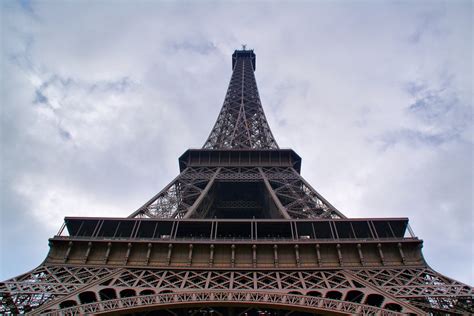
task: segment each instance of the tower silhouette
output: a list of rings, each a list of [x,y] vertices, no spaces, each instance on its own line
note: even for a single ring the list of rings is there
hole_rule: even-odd
[[[232,75],[224,102],[215,124],[202,149],[188,149],[179,159],[180,174],[162,190],[127,218],[99,218],[67,217],[58,233],[49,240],[50,250],[42,264],[32,271],[0,283],[0,313],[26,313],[56,315],[96,314],[207,315],[310,315],[318,314],[345,315],[351,314],[372,315],[433,314],[437,315],[474,313],[473,302],[474,288],[438,274],[425,263],[421,249],[423,242],[412,233],[407,218],[347,218],[316,191],[300,174],[301,159],[292,149],[280,149],[272,134],[262,107],[255,78],[256,58],[254,51],[243,48],[232,54]]]

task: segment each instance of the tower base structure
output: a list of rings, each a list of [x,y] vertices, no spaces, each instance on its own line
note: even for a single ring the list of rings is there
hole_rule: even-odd
[[[472,312],[473,288],[436,273],[425,263],[421,251],[422,241],[410,234],[407,218],[283,220],[253,219],[204,219],[80,218],[66,218],[64,226],[56,236],[50,239],[50,251],[44,263],[34,271],[2,283],[0,288],[3,309],[14,313],[29,312],[49,315],[78,314],[131,314],[160,311],[160,315],[182,315],[190,312],[196,315],[216,315],[234,312],[238,315],[267,315],[290,315],[327,314],[390,315],[436,313],[464,314]]]

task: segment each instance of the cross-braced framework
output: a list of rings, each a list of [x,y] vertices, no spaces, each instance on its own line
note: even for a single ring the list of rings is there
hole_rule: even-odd
[[[62,266],[42,265],[30,272],[6,281],[0,284],[0,313],[4,313],[8,312],[13,314],[26,313],[50,301],[53,301],[65,296],[67,294],[98,281],[118,270],[119,269],[106,267]]]
[[[273,136],[265,116],[260,99],[254,74],[255,68],[255,54],[251,51],[236,51],[233,56],[233,72],[222,108],[217,119],[216,123],[203,147],[207,149],[241,149],[245,148],[266,149],[278,149],[278,146]]]
[[[256,60],[254,52],[245,49],[234,52],[232,62],[233,72],[225,100],[216,123],[202,149],[190,149],[179,158],[180,174],[163,189],[127,218],[67,218],[57,235],[50,239],[50,250],[44,262],[33,271],[0,283],[0,314],[27,313],[53,315],[107,314],[124,313],[137,314],[157,311],[161,315],[258,315],[261,308],[269,309],[273,315],[331,314],[336,315],[404,315],[408,314],[455,315],[474,314],[474,288],[436,273],[426,264],[421,251],[422,242],[413,233],[406,218],[376,219],[348,219],[317,192],[300,174],[301,159],[292,149],[279,149],[267,122],[262,108],[254,75]]]
[[[270,167],[266,168],[250,167],[188,167],[175,179],[160,192],[130,216],[141,218],[207,218],[212,211],[213,203],[216,199],[217,192],[215,188],[220,182],[249,182],[262,184],[279,211],[282,218],[346,218],[340,212],[311,187],[293,167]]]
[[[175,270],[119,269],[84,267],[52,266],[40,266],[30,273],[3,283],[2,293],[7,288],[17,301],[7,302],[12,297],[3,297],[3,308],[10,306],[22,307],[15,312],[27,312],[36,307],[35,313],[49,313],[53,315],[60,313],[73,314],[114,312],[118,309],[138,307],[142,301],[154,308],[171,308],[182,305],[185,296],[189,303],[213,302],[208,295],[233,294],[225,299],[218,299],[217,302],[239,303],[243,296],[254,304],[262,303],[262,299],[270,305],[280,305],[288,307],[297,304],[309,311],[329,311],[345,313],[397,315],[399,313],[421,313],[420,307],[437,305],[436,309],[453,313],[472,312],[472,288],[443,276],[426,267],[410,268],[387,268],[356,270],[340,269],[313,271],[284,271]]]
[[[130,216],[133,217],[159,218],[183,218],[189,212],[197,208],[208,195],[208,186],[212,185],[213,181],[219,172],[219,168],[200,167],[196,168],[187,168],[175,179],[160,192]]]
[[[419,268],[368,270],[360,270],[354,274],[364,279],[386,292],[408,300],[412,305],[429,310],[434,313],[474,313],[474,292],[473,288],[444,276],[427,267],[417,267]]]

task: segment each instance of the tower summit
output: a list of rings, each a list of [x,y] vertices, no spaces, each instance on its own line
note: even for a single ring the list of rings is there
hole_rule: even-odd
[[[50,250],[42,264],[32,271],[0,283],[0,313],[25,313],[53,315],[99,314],[168,315],[346,315],[413,315],[428,314],[437,315],[473,313],[474,288],[438,274],[428,266],[421,253],[422,241],[413,234],[406,218],[347,218],[318,193],[300,174],[301,159],[292,149],[280,149],[271,132],[262,107],[255,79],[256,59],[255,52],[244,47],[232,54],[232,75],[222,108],[208,138],[201,149],[188,149],[179,159],[179,175],[141,207],[126,218],[67,217],[58,233],[49,240]]]
[[[232,56],[232,75],[222,109],[212,130],[203,148],[210,149],[278,149],[278,146],[273,136],[265,116],[260,99],[254,74],[256,67],[256,57],[253,50],[235,50]]]

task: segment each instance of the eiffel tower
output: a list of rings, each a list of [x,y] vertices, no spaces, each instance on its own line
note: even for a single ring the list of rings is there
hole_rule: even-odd
[[[424,260],[421,249],[423,242],[412,233],[407,218],[347,218],[316,191],[300,174],[301,158],[292,149],[280,149],[270,130],[260,100],[255,78],[256,58],[254,51],[244,48],[232,54],[232,75],[222,108],[215,124],[202,149],[188,149],[179,159],[180,174],[162,190],[127,218],[102,218],[66,217],[58,233],[49,240],[50,249],[44,262],[32,271],[0,283],[0,313],[10,314],[26,313],[52,315],[102,314],[159,315],[388,315],[452,315],[473,313],[474,288],[434,272]]]

